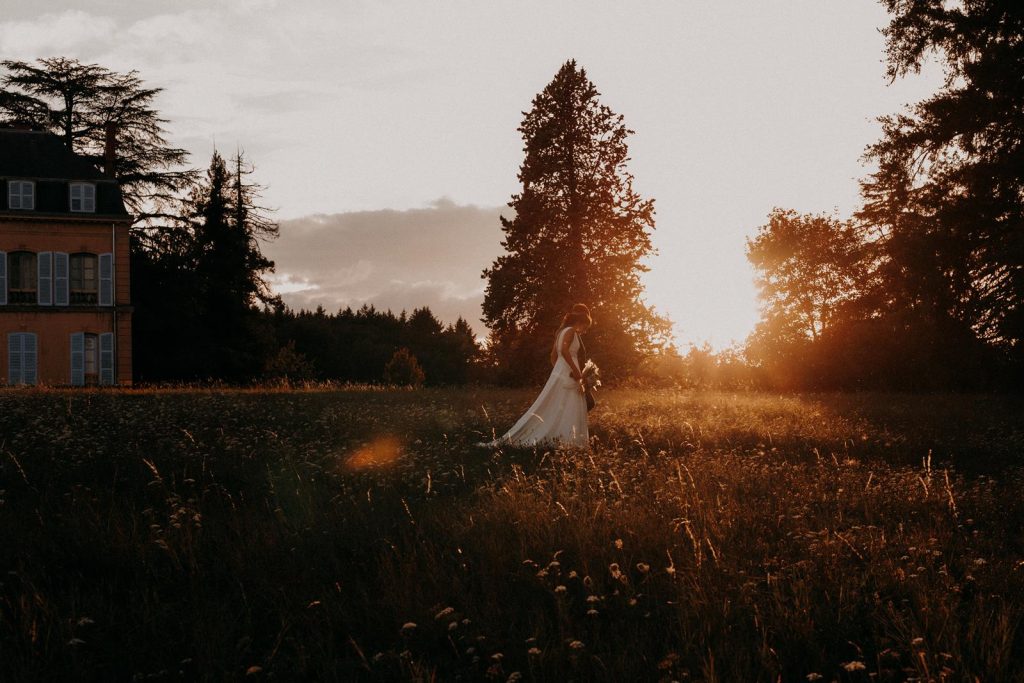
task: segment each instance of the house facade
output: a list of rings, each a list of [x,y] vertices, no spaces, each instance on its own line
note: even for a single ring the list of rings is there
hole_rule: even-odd
[[[59,138],[47,132],[0,128],[0,385],[98,385],[131,384],[132,371],[129,230],[131,223],[118,186],[111,174],[101,173],[91,162],[70,152]],[[110,135],[104,168],[111,171],[114,162]]]

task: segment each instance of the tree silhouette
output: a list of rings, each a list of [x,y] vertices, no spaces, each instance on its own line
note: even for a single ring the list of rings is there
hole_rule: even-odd
[[[419,386],[424,382],[425,374],[421,368],[415,356],[410,353],[409,349],[402,347],[394,353],[384,369],[384,381],[389,384],[404,386]]]
[[[179,208],[185,227],[156,231],[155,237],[135,249],[136,312],[134,330],[139,370],[146,379],[195,379],[214,378],[241,382],[259,376],[273,350],[273,328],[259,312],[259,305],[280,306],[279,300],[271,295],[263,276],[275,265],[260,252],[259,240],[276,236],[276,226],[255,202],[259,186],[245,182],[244,175],[250,172],[240,152],[233,161],[234,175],[221,155],[215,151],[205,176]]]
[[[753,238],[747,240],[747,257],[758,273],[757,280],[763,316],[748,339],[747,356],[770,376],[775,385],[798,386],[822,381],[828,371],[809,362],[819,341],[830,336],[838,326],[862,314],[861,306],[872,284],[873,251],[854,224],[826,214],[800,214],[795,211],[775,208]]]
[[[892,80],[919,71],[926,57],[939,56],[945,69],[945,84],[936,94],[899,115],[882,118],[883,138],[868,149],[867,157],[879,166],[862,185],[865,203],[860,217],[880,228],[887,259],[883,272],[893,302],[906,310],[904,314],[934,328],[941,337],[974,333],[1024,362],[1024,141],[1024,4],[1002,0],[974,0],[963,2],[884,0],[892,18],[884,33],[887,41],[888,75]]]
[[[104,153],[109,127],[116,131],[116,162],[113,171],[122,191],[128,209],[140,222],[165,213],[167,208],[173,205],[179,193],[197,177],[194,171],[181,168],[187,158],[187,151],[168,145],[163,127],[166,122],[152,106],[162,89],[145,87],[137,72],[119,73],[95,64],[85,64],[73,59],[57,57],[30,62],[11,60],[0,62],[5,71],[0,92],[0,118],[9,123],[27,124],[59,135],[70,150],[93,161],[97,167],[106,167]]]
[[[758,272],[757,281],[765,319],[775,321],[775,326],[814,341],[833,323],[843,307],[856,300],[865,293],[870,273],[867,246],[853,223],[824,214],[812,215],[776,208],[754,238],[747,240],[747,258]]]
[[[576,302],[588,303],[598,323],[588,337],[607,377],[615,378],[634,371],[644,354],[666,343],[670,324],[642,302],[640,274],[647,270],[640,260],[654,253],[649,234],[654,227],[654,201],[642,199],[633,189],[626,140],[632,132],[623,125],[623,117],[600,103],[598,91],[575,61],[568,61],[535,99],[520,125],[525,155],[518,176],[523,188],[508,204],[515,212],[513,219],[502,218],[505,252],[483,274],[487,282],[482,314],[491,331],[491,349],[507,381],[530,381],[546,373],[548,348],[563,314]]]

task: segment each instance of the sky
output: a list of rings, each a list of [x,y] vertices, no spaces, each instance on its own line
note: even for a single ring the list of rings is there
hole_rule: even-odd
[[[708,342],[717,348],[743,341],[759,317],[754,275],[745,258],[745,244],[775,207],[848,216],[858,207],[858,180],[867,174],[862,151],[881,134],[877,118],[926,97],[941,85],[936,69],[891,84],[885,77],[882,5],[872,0],[622,1],[330,0],[115,1],[14,3],[6,0],[0,16],[0,55],[9,60],[63,55],[121,71],[136,69],[147,85],[164,88],[156,104],[167,121],[169,142],[190,150],[192,165],[205,167],[215,147],[227,156],[241,148],[257,167],[253,179],[266,186],[264,200],[281,224],[280,238],[263,249],[278,265],[271,282],[291,306],[335,309],[367,303],[397,311],[428,305],[445,322],[463,315],[481,336],[482,271],[502,252],[499,220],[517,186],[523,144],[517,128],[532,99],[569,58],[582,65],[608,105],[636,132],[629,140],[635,189],[656,201],[655,255],[646,261],[645,301],[672,320],[678,345]]]

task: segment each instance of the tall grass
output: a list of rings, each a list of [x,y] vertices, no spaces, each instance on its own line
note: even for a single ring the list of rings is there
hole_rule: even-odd
[[[813,395],[606,392],[592,418],[594,446],[590,451],[483,449],[470,445],[508,426],[531,399],[529,392],[490,390],[360,391],[312,387],[302,391],[0,391],[0,676],[3,680],[294,678],[349,680],[689,680],[712,681],[1024,680],[1023,410],[1019,403],[988,396]]]

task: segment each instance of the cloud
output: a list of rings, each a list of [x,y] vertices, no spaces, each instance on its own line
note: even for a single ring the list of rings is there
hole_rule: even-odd
[[[0,51],[7,59],[32,59],[49,56],[64,55],[79,48],[108,41],[116,35],[116,23],[112,18],[90,14],[79,10],[69,10],[64,12],[48,13],[31,19],[0,21]]]
[[[277,274],[270,280],[291,308],[313,308],[319,305],[332,312],[347,306],[357,307],[365,303],[397,312],[427,306],[443,321],[452,322],[459,316],[466,318],[478,333],[484,330],[479,320],[485,282],[480,274],[501,251],[500,208],[459,205],[443,198],[424,208],[405,210],[383,210],[314,215],[281,222],[280,238],[264,246],[264,253],[276,262]]]

